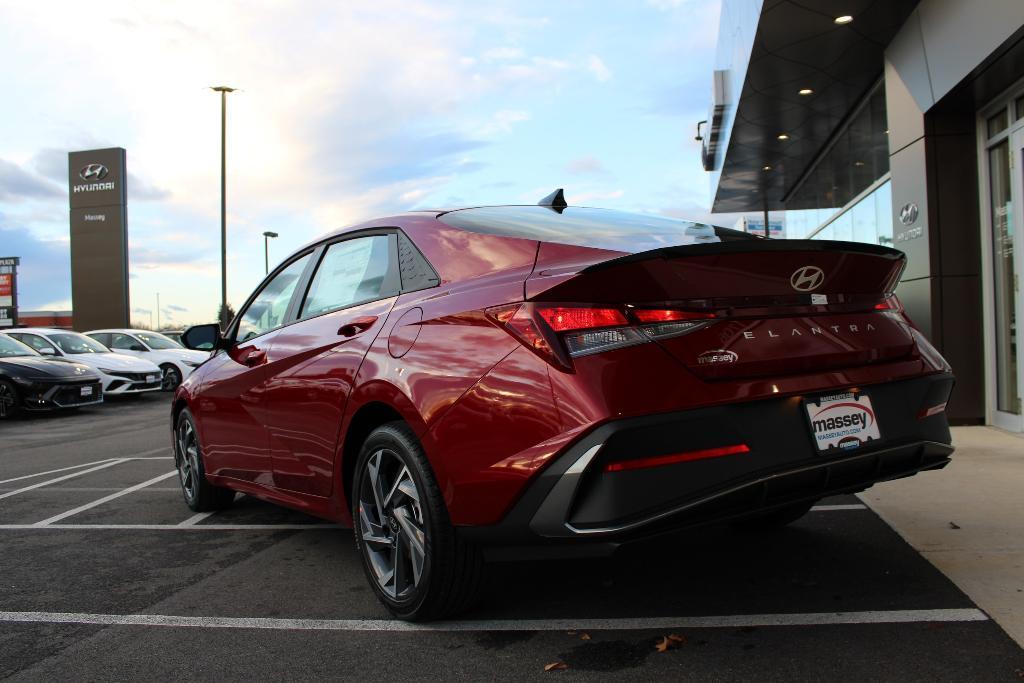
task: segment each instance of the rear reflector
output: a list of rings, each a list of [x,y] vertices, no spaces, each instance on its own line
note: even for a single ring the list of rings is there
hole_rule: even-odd
[[[537,311],[541,316],[555,332],[622,326],[628,325],[628,321],[620,310],[612,308],[567,307],[538,307]]]
[[[874,310],[879,311],[898,311],[902,309],[902,307],[898,299],[895,295],[890,295],[882,301],[874,305]]]
[[[734,445],[679,453],[624,461],[618,461],[605,464],[604,472],[613,472],[649,468],[690,461],[714,458],[738,454],[748,453],[751,449],[745,444]]]
[[[944,403],[939,404],[923,410],[918,414],[918,419],[926,418],[940,413],[944,411],[947,405],[944,401]]]
[[[696,320],[703,320],[712,319],[716,317],[715,313],[707,312],[699,312],[665,309],[635,309],[631,312],[640,322],[647,323],[653,323]]]

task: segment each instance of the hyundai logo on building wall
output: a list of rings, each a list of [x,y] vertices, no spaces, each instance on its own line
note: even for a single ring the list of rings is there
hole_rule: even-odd
[[[102,164],[92,163],[85,166],[80,170],[79,175],[82,180],[89,181],[100,181],[106,178],[109,173],[107,167]]]
[[[917,220],[919,213],[919,208],[915,203],[909,202],[900,209],[899,218],[900,222],[905,226],[910,226]]]
[[[791,277],[791,285],[795,291],[808,292],[818,288],[822,283],[824,279],[824,272],[819,268],[815,266],[805,266],[796,270]]]

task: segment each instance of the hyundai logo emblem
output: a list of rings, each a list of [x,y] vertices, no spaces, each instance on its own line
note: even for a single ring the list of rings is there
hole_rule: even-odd
[[[100,181],[106,178],[109,172],[106,166],[97,163],[93,163],[85,166],[80,170],[79,175],[82,180],[87,181]]]
[[[824,279],[824,272],[819,268],[815,266],[805,266],[798,269],[792,274],[790,282],[794,290],[804,292],[812,291],[818,288],[822,283]]]
[[[910,226],[917,220],[919,213],[919,208],[915,203],[911,202],[906,204],[900,209],[899,218],[900,222],[905,226]]]

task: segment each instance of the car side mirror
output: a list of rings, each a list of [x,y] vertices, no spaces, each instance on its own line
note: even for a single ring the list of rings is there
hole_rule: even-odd
[[[45,347],[37,349],[41,355],[52,356],[56,356],[56,351],[52,348]]]
[[[189,327],[181,334],[181,343],[188,349],[208,351],[215,350],[224,346],[225,344],[220,332],[220,328],[218,324],[212,323]]]

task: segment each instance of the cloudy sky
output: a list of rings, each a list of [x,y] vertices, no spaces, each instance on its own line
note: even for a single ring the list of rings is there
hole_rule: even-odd
[[[269,248],[272,265],[298,246],[337,227],[403,209],[472,204],[534,202],[557,187],[565,187],[570,202],[707,219],[708,185],[693,138],[695,122],[706,117],[719,9],[719,0],[508,2],[394,0],[301,2],[0,2],[0,40],[6,56],[0,79],[5,104],[0,110],[0,256],[21,256],[19,295],[22,309],[70,309],[67,184],[67,151],[114,146],[127,148],[132,319],[148,323],[160,292],[163,322],[179,325],[213,320],[219,299],[219,98],[206,87],[223,83],[242,89],[228,98],[229,300],[238,306],[263,276],[263,231],[281,233]]]

